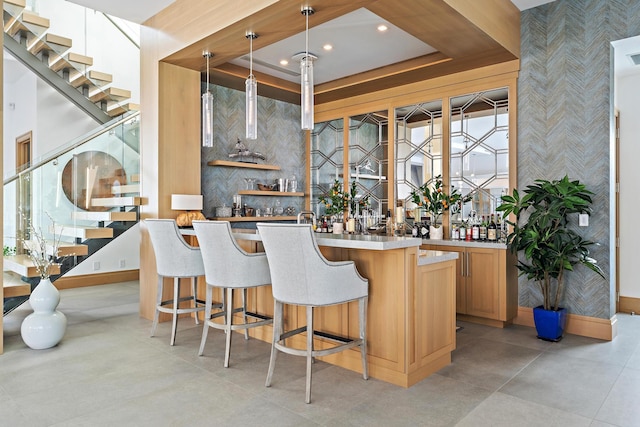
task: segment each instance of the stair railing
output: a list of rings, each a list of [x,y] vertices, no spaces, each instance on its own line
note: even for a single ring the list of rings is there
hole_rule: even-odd
[[[97,242],[103,245],[138,221],[140,159],[138,150],[139,142],[139,112],[134,112],[102,126],[97,130],[74,140],[14,175],[4,180],[4,247],[14,254],[12,260],[25,258],[24,242],[31,239],[30,231],[37,228],[46,239],[54,240],[55,236],[62,236],[62,246],[66,247],[64,254],[71,254],[69,269],[84,259],[93,251],[87,248],[91,239],[94,251]]]

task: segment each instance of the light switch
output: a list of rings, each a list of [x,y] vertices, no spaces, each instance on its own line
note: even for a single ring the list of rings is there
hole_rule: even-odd
[[[579,226],[584,227],[585,227],[589,226],[589,215],[584,213],[583,214],[579,214]]]

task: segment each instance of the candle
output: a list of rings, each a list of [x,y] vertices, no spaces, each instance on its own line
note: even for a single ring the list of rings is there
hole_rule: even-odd
[[[355,232],[355,219],[353,218],[349,218],[347,224],[347,232],[351,233]]]
[[[396,223],[400,224],[404,222],[404,208],[402,207],[396,207],[396,216],[395,214],[396,219]]]

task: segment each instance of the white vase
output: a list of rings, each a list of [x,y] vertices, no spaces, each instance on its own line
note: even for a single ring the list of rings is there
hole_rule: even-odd
[[[56,310],[60,299],[59,292],[56,287],[52,284],[49,278],[41,280],[32,293],[29,299],[30,304],[34,311],[23,320],[21,327],[21,335],[24,342],[32,349],[45,349],[50,348],[58,344],[63,337],[66,330],[67,320],[64,314]]]
[[[438,227],[430,226],[430,231],[429,238],[435,240],[442,240],[443,238],[443,227],[441,226]]]

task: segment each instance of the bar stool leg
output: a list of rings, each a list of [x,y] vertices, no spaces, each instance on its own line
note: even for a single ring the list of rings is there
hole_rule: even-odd
[[[179,302],[179,293],[180,285],[179,278],[174,277],[174,286],[173,293],[174,291],[173,300],[173,312],[172,329],[170,345],[173,346],[175,343],[175,338],[177,330],[177,320],[178,316],[177,313]]]
[[[200,347],[198,353],[199,356],[202,356],[206,342],[208,334],[209,326],[209,322],[211,318],[211,308],[213,287],[208,285],[206,287],[206,295],[205,299],[206,303],[205,311],[205,315],[203,323],[203,329]]]
[[[194,308],[197,308],[197,303],[198,305],[197,298],[197,277],[192,277],[191,279],[192,285],[193,305]],[[199,326],[199,321],[198,312],[194,312],[195,320],[195,324]]]
[[[361,353],[363,369],[363,377],[366,381],[368,378],[367,351],[366,340],[366,319],[367,301],[366,297],[359,300],[359,329],[360,339],[362,340],[361,347]]]
[[[283,332],[282,324],[283,310],[283,304],[276,300],[274,300],[274,307],[273,330],[272,344],[269,367],[267,377],[265,384],[266,387],[270,387],[274,371],[277,354],[278,350],[276,348],[275,344],[280,341],[280,337]]]
[[[231,342],[232,331],[231,329],[232,325],[233,309],[233,288],[227,288],[226,309],[226,316],[227,320],[226,327],[226,344],[224,366],[227,369],[229,365]]]
[[[246,312],[247,290],[248,289],[244,288],[242,290],[242,298],[243,316],[243,320],[246,325],[248,321]],[[248,332],[248,328],[244,330],[245,340],[248,340],[249,338]]]
[[[159,309],[158,309],[161,305],[162,301],[163,287],[163,276],[158,276],[157,294],[156,303],[156,307],[150,335],[152,337],[154,336],[159,320]]]
[[[311,388],[312,370],[312,366],[313,336],[313,307],[308,305],[306,309],[307,321],[307,356],[306,379],[306,395],[305,402],[310,404]]]

